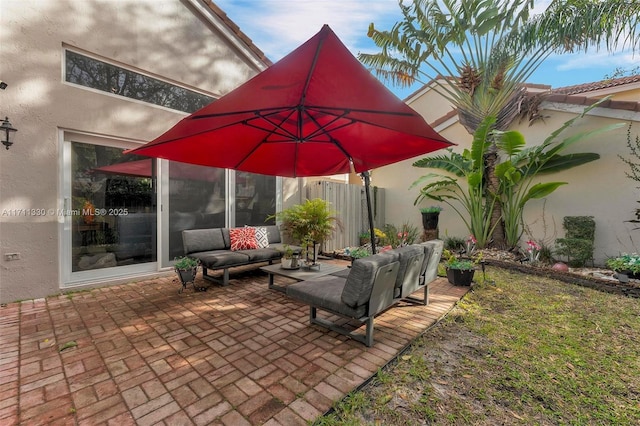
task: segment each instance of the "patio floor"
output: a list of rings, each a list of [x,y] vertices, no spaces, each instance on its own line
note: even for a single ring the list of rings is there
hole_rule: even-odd
[[[0,306],[0,425],[142,425],[155,424],[178,425],[306,425],[327,411],[332,404],[363,383],[397,355],[408,343],[445,314],[469,289],[451,286],[443,277],[433,283],[428,307],[400,303],[375,319],[375,345],[370,348],[321,327],[308,325],[309,308],[267,288],[268,277],[253,266],[251,270],[234,270],[228,287],[212,286],[205,292],[193,292],[191,286],[182,294],[176,293],[180,286],[174,273],[161,278]],[[294,282],[285,278],[275,278],[278,285]]]

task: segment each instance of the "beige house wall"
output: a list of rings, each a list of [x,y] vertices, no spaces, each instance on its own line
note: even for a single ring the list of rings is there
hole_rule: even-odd
[[[0,302],[43,297],[60,291],[60,240],[62,219],[55,214],[33,215],[18,212],[27,209],[54,209],[64,207],[61,195],[61,148],[64,135],[71,131],[89,137],[115,141],[122,145],[132,147],[155,138],[187,114],[181,112],[69,84],[64,81],[64,48],[70,48],[105,61],[216,97],[229,91],[265,67],[258,57],[241,44],[223,23],[200,0],[121,0],[117,1],[53,0],[0,0],[0,13],[3,19],[0,28],[0,79],[8,83],[6,90],[0,90],[0,115],[9,117],[17,132],[14,146],[0,154]],[[4,258],[6,253],[20,253],[20,259],[8,261]]]
[[[564,237],[563,220],[564,216],[593,216],[596,222],[595,253],[596,264],[602,265],[607,257],[622,252],[640,251],[640,230],[633,231],[634,226],[624,221],[632,219],[640,196],[639,185],[625,176],[628,169],[617,156],[630,157],[627,145],[627,126],[589,139],[575,145],[569,152],[595,152],[602,156],[599,160],[568,171],[544,177],[543,181],[560,181],[568,183],[546,198],[531,201],[525,209],[525,218],[528,228],[523,240],[530,238],[553,245],[556,238]],[[421,176],[436,170],[415,168],[411,164],[422,156],[417,158],[376,170],[373,174],[373,184],[386,188],[386,217],[388,222],[398,224],[409,222],[421,228],[421,215],[413,202],[419,192],[417,188],[409,189],[410,185]],[[544,119],[530,126],[526,123],[517,123],[512,127],[524,134],[528,145],[541,143],[548,135],[569,119],[582,112],[583,106],[548,103],[542,103]],[[597,108],[560,136],[565,137],[616,123],[632,123],[632,135],[640,134],[640,114],[636,112],[606,108]],[[408,99],[408,104],[432,122],[434,117],[441,117],[450,111],[448,104],[432,90],[416,93],[415,97]],[[442,204],[445,210],[441,213],[439,227],[441,239],[447,236],[466,237],[468,232],[459,216],[449,206]],[[455,118],[434,127],[443,135],[457,144],[455,151],[470,147],[471,137]],[[638,101],[638,90],[632,87],[631,93],[621,92],[615,94],[614,99]],[[420,206],[434,205],[439,203],[423,202]]]

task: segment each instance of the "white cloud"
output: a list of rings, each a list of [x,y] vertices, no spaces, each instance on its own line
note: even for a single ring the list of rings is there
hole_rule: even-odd
[[[630,68],[638,64],[638,56],[633,56],[632,52],[620,52],[613,54],[603,51],[591,52],[560,56],[556,59],[560,62],[556,69],[560,71],[583,70],[587,70],[602,69],[606,70],[618,67],[623,68]]]
[[[216,4],[238,25],[271,60],[277,61],[318,32],[324,24],[328,24],[341,40],[355,54],[370,47],[366,34],[369,23],[373,22],[382,28],[387,29],[400,18],[400,11],[396,0],[258,0],[252,1],[230,0],[217,0]]]

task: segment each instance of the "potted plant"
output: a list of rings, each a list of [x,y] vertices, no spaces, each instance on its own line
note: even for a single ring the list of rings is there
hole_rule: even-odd
[[[281,222],[283,232],[288,235],[294,240],[300,243],[305,251],[308,263],[315,264],[317,260],[318,248],[321,243],[330,238],[335,231],[336,227],[340,225],[334,211],[329,208],[329,203],[323,199],[317,198],[311,200],[307,199],[301,204],[296,205],[270,216],[275,218]]]
[[[182,285],[181,291],[186,288],[187,283],[195,283],[195,280],[199,264],[199,260],[188,256],[181,257],[176,257],[175,260],[174,268],[179,278]]]
[[[444,249],[442,257],[445,259],[444,267],[445,266],[448,281],[452,284],[458,286],[470,286],[474,276],[476,264],[480,261],[480,254],[472,258],[462,258],[457,256],[449,250]]]
[[[283,257],[281,261],[281,267],[284,269],[299,269],[299,255],[293,251],[293,249],[288,245],[284,245],[284,250]]]
[[[420,208],[422,216],[423,229],[427,230],[434,230],[438,228],[439,215],[443,208],[439,206],[430,206],[428,207],[424,207]]]

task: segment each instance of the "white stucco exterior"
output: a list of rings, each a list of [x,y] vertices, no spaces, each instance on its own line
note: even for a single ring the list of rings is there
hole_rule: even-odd
[[[113,143],[117,146],[130,147],[152,140],[180,120],[186,113],[67,83],[64,76],[64,50],[68,49],[214,97],[221,96],[266,67],[263,59],[244,44],[204,2],[195,0],[0,0],[0,79],[9,85],[5,90],[0,90],[0,116],[7,116],[18,131],[12,148],[0,153],[0,303],[42,297],[59,292],[61,287],[62,218],[50,211],[65,207],[61,192],[65,161],[61,144],[73,137]],[[19,259],[9,261],[4,258],[7,253],[19,253]],[[22,212],[40,208],[46,213],[36,215]]]

